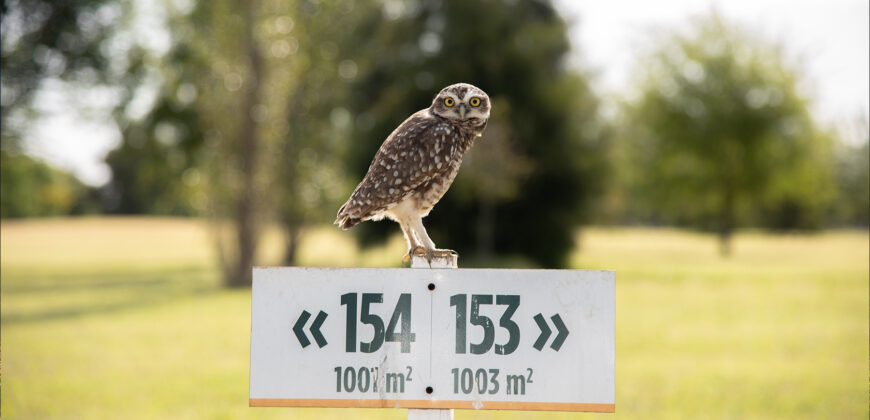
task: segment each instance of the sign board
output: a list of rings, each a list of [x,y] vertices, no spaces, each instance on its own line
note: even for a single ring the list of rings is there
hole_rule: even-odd
[[[250,406],[502,409],[611,412],[615,410],[614,341],[614,272],[605,271],[553,270],[255,268],[253,276],[250,387]]]

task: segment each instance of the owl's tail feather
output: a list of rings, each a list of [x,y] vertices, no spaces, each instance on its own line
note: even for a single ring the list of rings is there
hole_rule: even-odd
[[[360,223],[363,219],[352,217],[344,212],[347,205],[347,203],[339,209],[337,217],[334,223],[342,229],[347,230]]]
[[[340,219],[337,219],[335,223],[342,229],[347,230],[360,223],[363,220],[358,218],[353,218],[345,216]]]

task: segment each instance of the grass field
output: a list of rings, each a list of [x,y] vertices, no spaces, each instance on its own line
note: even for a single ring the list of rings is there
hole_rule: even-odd
[[[247,408],[250,316],[250,290],[222,290],[206,225],[193,220],[92,218],[5,222],[0,227],[0,351],[0,413],[4,419],[79,418],[83,419],[180,418],[304,418],[308,419],[405,418],[405,410],[343,409],[257,409]],[[774,236],[751,232],[738,234],[732,259],[719,259],[714,237],[672,230],[595,228],[584,230],[572,261],[573,267],[617,270],[616,417],[629,419],[734,418],[746,419],[799,418],[868,419],[868,232],[836,232],[807,236]],[[325,228],[311,231],[300,255],[302,265],[395,266],[404,250],[399,237],[384,247],[359,253],[348,234]],[[456,418],[611,418],[615,415],[456,411]],[[280,254],[277,235],[268,235],[260,257],[263,264],[274,264]]]

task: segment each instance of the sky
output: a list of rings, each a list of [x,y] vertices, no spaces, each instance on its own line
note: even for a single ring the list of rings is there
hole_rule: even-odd
[[[741,25],[768,41],[784,45],[788,56],[805,67],[808,94],[813,99],[816,115],[821,122],[841,123],[840,118],[853,118],[858,112],[866,116],[870,107],[870,26],[870,2],[865,0],[694,0],[641,1],[617,0],[600,1],[584,0],[556,0],[564,16],[574,24],[570,38],[578,47],[579,60],[598,74],[597,87],[600,93],[626,95],[631,87],[631,78],[639,49],[645,47],[652,33],[685,29],[691,18],[716,12],[727,21]]]
[[[593,87],[605,100],[630,96],[638,52],[647,45],[651,33],[685,28],[691,18],[715,11],[728,21],[743,25],[767,40],[784,45],[789,57],[802,64],[806,83],[805,90],[813,100],[814,115],[822,123],[841,126],[852,121],[859,115],[867,116],[870,111],[870,16],[870,2],[863,0],[675,0],[660,1],[622,0],[554,0],[561,13],[572,23],[571,40],[576,49],[571,62],[593,72]],[[48,115],[27,134],[28,151],[57,166],[70,170],[87,184],[97,186],[106,183],[110,177],[109,168],[102,162],[106,153],[119,144],[120,133],[111,122],[108,112],[112,101],[101,101],[97,94],[92,102],[95,106],[90,118],[81,118],[58,92],[45,92],[40,101]],[[160,11],[144,10],[143,27],[154,27],[153,17]]]

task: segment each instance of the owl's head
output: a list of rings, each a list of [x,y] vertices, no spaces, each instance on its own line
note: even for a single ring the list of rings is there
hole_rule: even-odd
[[[465,83],[458,83],[446,87],[440,91],[433,101],[430,108],[434,114],[451,120],[462,125],[477,127],[483,126],[489,118],[491,104],[488,95],[480,89],[472,85]]]

